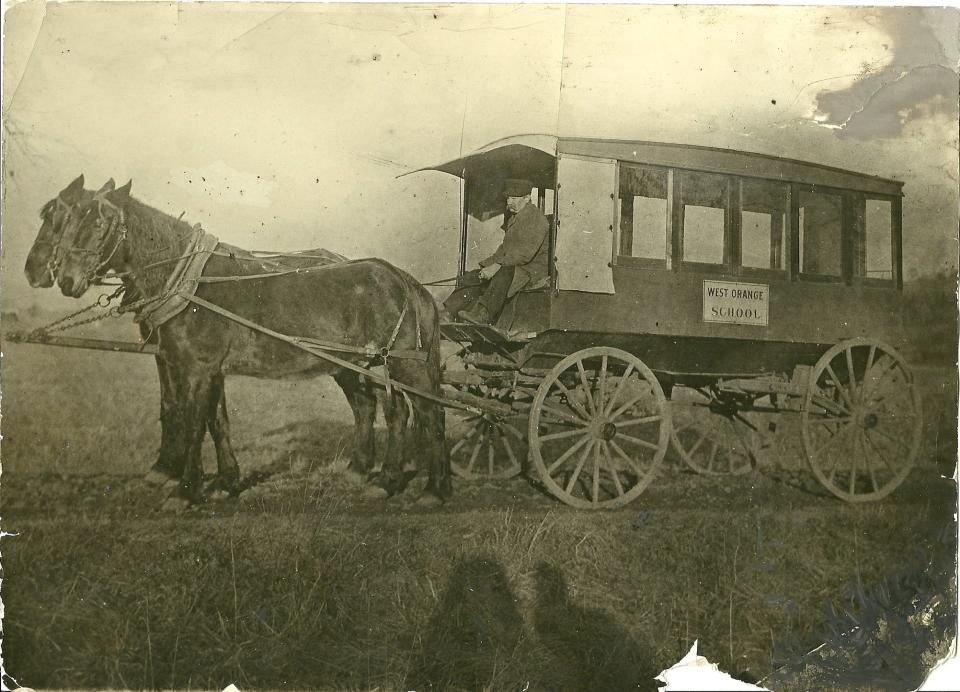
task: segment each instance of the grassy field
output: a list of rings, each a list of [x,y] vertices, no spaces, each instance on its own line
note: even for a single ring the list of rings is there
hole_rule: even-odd
[[[218,688],[365,689],[654,689],[653,676],[680,658],[698,638],[701,653],[731,672],[762,677],[830,638],[846,615],[862,619],[885,597],[885,628],[907,617],[909,589],[946,592],[952,557],[956,492],[949,480],[956,451],[956,372],[946,367],[919,370],[925,396],[925,451],[904,486],[880,504],[847,506],[775,467],[733,479],[702,478],[668,468],[635,503],[615,512],[589,513],[562,506],[526,480],[455,484],[455,499],[435,511],[415,506],[416,489],[386,502],[365,499],[360,485],[342,473],[350,450],[352,416],[332,382],[284,383],[229,379],[228,399],[242,472],[260,481],[235,500],[218,501],[180,515],[159,511],[164,492],[139,481],[154,459],[159,438],[157,377],[149,357],[4,344],[2,526],[14,535],[3,540],[4,659],[7,673],[28,687]],[[913,687],[947,635],[925,630],[927,637],[885,662],[907,689]],[[799,679],[781,681],[776,689],[801,689]],[[213,449],[207,446],[204,466],[214,470]],[[836,678],[839,689],[858,686]]]

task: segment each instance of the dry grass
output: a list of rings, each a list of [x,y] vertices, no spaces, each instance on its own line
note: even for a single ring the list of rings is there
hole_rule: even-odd
[[[768,673],[779,664],[783,641],[811,648],[823,640],[825,604],[841,598],[848,584],[879,584],[889,573],[927,569],[943,526],[952,520],[953,486],[938,479],[936,462],[956,416],[942,371],[925,374],[929,435],[925,462],[899,491],[880,504],[854,507],[756,475],[730,480],[704,479],[671,471],[628,508],[600,514],[571,511],[520,481],[456,486],[454,500],[439,510],[419,510],[408,496],[381,503],[364,499],[361,484],[341,473],[351,444],[349,411],[331,384],[229,381],[228,396],[242,469],[265,477],[237,501],[218,502],[180,516],[160,513],[158,494],[134,482],[152,462],[158,438],[156,376],[150,358],[7,345],[4,366],[3,514],[5,530],[19,535],[3,540],[4,660],[19,683],[36,687],[108,687],[239,688],[428,689],[653,689],[652,676],[678,659],[699,638],[701,653],[732,672]]]

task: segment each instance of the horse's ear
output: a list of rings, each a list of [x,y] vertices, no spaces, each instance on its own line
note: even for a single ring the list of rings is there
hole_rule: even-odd
[[[83,189],[84,179],[83,173],[81,174],[59,193],[59,197],[64,201],[70,204],[74,203],[78,198]]]
[[[98,195],[105,194],[114,190],[115,186],[115,181],[111,178],[103,184],[96,194]]]
[[[129,197],[132,186],[132,179],[120,188],[118,188],[109,195],[112,200],[119,201],[124,201]]]

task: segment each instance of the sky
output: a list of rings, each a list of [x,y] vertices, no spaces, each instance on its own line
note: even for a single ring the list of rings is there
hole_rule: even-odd
[[[253,249],[280,250],[325,247],[353,257],[381,256],[426,282],[456,273],[459,190],[456,178],[432,171],[396,178],[399,174],[452,158],[502,136],[529,132],[709,145],[809,160],[904,181],[904,257],[907,279],[958,265],[958,80],[960,17],[957,9],[733,6],[367,5],[134,3],[44,3],[30,1],[7,10],[4,27],[2,297],[4,307],[33,303],[73,306],[57,290],[30,290],[21,267],[38,228],[38,209],[82,171],[91,189],[108,179],[133,180],[133,195],[152,206],[201,224],[223,241]]]

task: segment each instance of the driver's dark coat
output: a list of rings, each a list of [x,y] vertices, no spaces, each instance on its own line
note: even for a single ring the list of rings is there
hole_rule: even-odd
[[[525,288],[535,286],[546,279],[549,274],[549,245],[548,239],[549,223],[540,210],[534,204],[528,203],[507,222],[503,240],[494,254],[479,263],[482,268],[496,263],[506,267],[515,267],[514,276],[507,295],[508,298]]]

